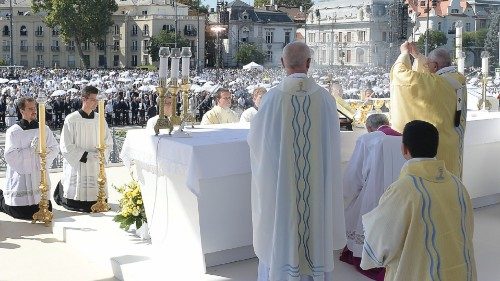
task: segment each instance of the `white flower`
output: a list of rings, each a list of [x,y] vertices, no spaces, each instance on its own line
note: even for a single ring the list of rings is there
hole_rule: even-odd
[[[136,217],[141,213],[136,209],[135,208],[132,212],[133,216],[137,216]]]

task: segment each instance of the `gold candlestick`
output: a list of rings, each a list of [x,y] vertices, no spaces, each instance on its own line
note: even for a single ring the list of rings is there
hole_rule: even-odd
[[[104,109],[104,97],[101,93],[99,96],[99,118],[98,145],[97,149],[99,154],[99,173],[97,182],[98,184],[98,189],[97,202],[91,206],[91,211],[94,213],[101,212],[105,212],[110,210],[109,204],[106,201],[107,198],[105,190],[106,186],[105,160],[105,151],[106,147],[105,138],[106,130],[105,132]]]
[[[179,90],[180,87],[179,87],[177,79],[171,79],[170,84],[168,90],[170,92],[172,99],[172,115],[170,118],[170,123],[173,125],[180,125],[181,121],[181,118],[176,114],[177,112],[177,94]]]
[[[181,88],[183,94],[182,99],[183,97],[183,103],[182,101],[183,107],[183,111],[181,115],[181,118],[182,122],[191,123],[191,127],[194,128],[194,122],[195,120],[193,115],[189,111],[189,90],[191,85],[189,84],[189,80],[187,79],[182,79]]]
[[[39,151],[41,168],[41,172],[40,183],[39,188],[41,192],[41,198],[39,204],[39,210],[33,215],[32,224],[38,221],[43,222],[47,227],[50,222],[52,222],[53,214],[49,209],[48,190],[47,176],[46,163],[46,158],[47,154],[46,149],[46,143],[45,120],[45,106],[46,98],[40,92],[37,101],[39,104]]]
[[[159,135],[160,129],[168,129],[169,131],[169,136],[173,130],[173,126],[169,119],[168,118],[164,116],[164,107],[165,99],[167,92],[167,88],[165,87],[165,83],[166,83],[164,79],[160,79],[159,87],[155,88],[159,94],[159,101],[158,105],[159,109],[159,117],[154,126],[155,135]]]

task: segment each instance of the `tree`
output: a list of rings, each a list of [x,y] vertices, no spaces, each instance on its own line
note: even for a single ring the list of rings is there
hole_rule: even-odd
[[[105,37],[109,29],[113,24],[111,15],[119,9],[114,0],[32,0],[32,9],[35,13],[39,13],[43,12],[42,18],[46,25],[51,28],[58,28],[60,36],[66,44],[74,40],[79,55],[85,67],[89,68],[89,61],[85,59],[82,50],[81,44],[85,42],[97,43]]]
[[[480,30],[472,32],[464,32],[463,35],[462,45],[464,50],[467,51],[472,52],[474,55],[474,65],[476,66],[480,64],[480,54],[483,49],[485,42],[487,31],[487,29],[480,29]]]
[[[493,65],[497,65],[498,60],[499,34],[498,36],[500,21],[500,12],[498,11],[492,15],[491,20],[489,27],[487,31],[486,38],[484,44],[484,49],[490,53],[490,64]]]
[[[175,32],[167,32],[166,30],[162,30],[156,35],[151,38],[150,45],[148,48],[148,52],[152,59],[152,61],[159,61],[159,54],[158,54],[160,47],[168,47],[173,48],[175,45]],[[177,36],[177,48],[186,47],[190,46],[190,41],[183,37]]]
[[[446,35],[442,32],[433,30],[429,30],[428,32],[429,36],[428,45],[428,51],[430,52],[435,49],[439,47],[439,46],[446,45],[447,41],[447,39]],[[417,42],[417,45],[420,51],[423,53],[425,49],[425,39],[426,35],[425,33],[421,36],[420,36]]]
[[[206,5],[201,5],[201,0],[179,0],[178,3],[181,3],[187,5],[191,11],[198,12],[198,10],[200,14],[208,14],[208,6]]]
[[[313,4],[313,0],[275,0],[275,4],[280,5],[292,7],[296,7],[303,6],[305,10],[309,9]],[[268,0],[254,0],[254,7],[262,7],[269,4],[271,2]]]
[[[262,50],[258,49],[255,45],[251,44],[242,44],[236,54],[236,60],[241,64],[247,64],[253,61],[257,63],[262,64],[264,61],[265,56]]]

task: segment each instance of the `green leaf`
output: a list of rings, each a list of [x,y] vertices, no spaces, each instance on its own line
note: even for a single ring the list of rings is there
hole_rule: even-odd
[[[143,222],[142,224],[142,219],[137,219],[135,223],[136,225],[136,229],[138,229],[142,226]]]

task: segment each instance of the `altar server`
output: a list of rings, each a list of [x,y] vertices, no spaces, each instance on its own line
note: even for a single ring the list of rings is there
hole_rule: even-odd
[[[33,216],[39,209],[38,204],[41,197],[41,192],[39,188],[41,177],[41,166],[39,153],[39,124],[36,120],[37,116],[37,109],[35,100],[32,98],[23,97],[18,100],[18,105],[22,118],[18,123],[10,127],[6,132],[4,157],[7,163],[6,180],[6,185],[4,191],[0,190],[0,211],[19,219],[31,220]],[[48,126],[40,124],[46,126],[46,137],[47,152],[46,161],[48,170],[59,152],[58,144],[53,134]],[[49,201],[49,210],[53,209]]]
[[[252,92],[252,97],[254,105],[250,107],[244,111],[243,112],[240,118],[240,122],[250,122],[258,111],[261,101],[262,98],[267,91],[266,88],[262,87],[258,87]]]
[[[447,170],[444,161],[435,159],[440,137],[436,128],[428,122],[416,120],[408,123],[403,129],[402,150],[404,157],[408,160],[402,168],[400,178],[388,188],[381,198],[378,206],[362,218],[365,231],[365,238],[362,255],[361,268],[366,269],[377,267],[386,267],[385,281],[424,281],[431,280],[454,281],[477,281],[473,244],[473,209],[468,192],[458,177]]]
[[[466,125],[467,97],[465,84],[466,80],[464,76],[457,72],[457,68],[451,65],[451,60],[447,50],[443,49],[436,49],[429,53],[427,58],[419,54],[415,45],[406,42],[401,45],[401,54],[396,61],[391,70],[390,76],[391,84],[391,121],[396,131],[400,132],[409,121],[416,120],[424,120],[434,125],[440,133],[440,142],[436,158],[444,161],[448,170],[458,177],[462,177],[464,135]],[[413,71],[410,59],[410,54],[416,58],[417,69]]]
[[[63,176],[54,193],[54,199],[56,203],[70,210],[85,212],[91,212],[91,206],[96,203],[97,199],[98,187],[97,181],[99,172],[99,158],[97,149],[98,143],[98,133],[99,129],[98,122],[98,113],[94,112],[98,102],[97,97],[98,89],[92,86],[86,86],[82,92],[82,108],[68,115],[65,120],[61,134],[60,147],[64,158],[63,165]],[[108,152],[112,146],[112,138],[106,123],[105,129],[106,133],[105,140]],[[107,160],[108,153],[105,153]]]
[[[219,124],[230,123],[234,123],[240,121],[237,115],[234,111],[230,109],[232,103],[232,99],[231,92],[225,88],[221,88],[217,90],[215,96],[215,100],[217,104],[210,110],[204,114],[202,118],[201,125]]]
[[[252,194],[253,245],[259,261],[258,274],[258,281],[325,280],[333,280],[334,250],[343,248],[346,244],[340,160],[340,130],[335,101],[328,92],[307,75],[311,60],[310,48],[302,42],[294,42],[287,45],[283,51],[282,63],[288,75],[283,81],[265,95],[258,112],[255,116],[248,136],[252,173]]]
[[[361,256],[363,247],[364,235],[361,216],[367,213],[377,206],[381,195],[391,182],[387,184],[384,183],[384,168],[391,169],[392,167],[390,163],[384,163],[382,149],[385,138],[394,138],[393,144],[396,145],[395,150],[399,151],[401,139],[401,135],[390,127],[387,116],[381,113],[369,115],[366,121],[366,126],[368,133],[360,136],[356,142],[356,145],[345,171],[343,181],[347,243],[346,247],[340,256],[340,260],[353,265],[363,274],[375,280],[384,280],[384,269],[375,269],[368,271],[364,271],[359,267],[361,260]],[[401,166],[404,160],[401,156]]]

